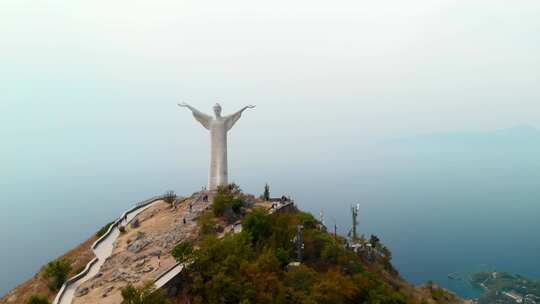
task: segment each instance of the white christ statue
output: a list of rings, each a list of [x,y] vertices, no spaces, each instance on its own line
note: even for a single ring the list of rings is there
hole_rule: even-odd
[[[188,108],[192,113],[195,119],[202,124],[202,126],[210,131],[211,144],[210,151],[210,163],[208,183],[208,190],[216,190],[218,186],[228,184],[227,146],[227,133],[239,119],[244,110],[255,108],[255,106],[251,105],[245,107],[233,114],[226,116],[221,116],[222,107],[217,103],[213,107],[215,117],[205,114],[185,103],[180,103],[179,106]]]

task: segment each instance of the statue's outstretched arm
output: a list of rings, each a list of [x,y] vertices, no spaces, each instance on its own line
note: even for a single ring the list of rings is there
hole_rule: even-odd
[[[210,123],[212,119],[212,117],[208,115],[201,112],[195,108],[191,106],[186,103],[179,103],[178,106],[188,108],[192,113],[195,119],[198,121],[202,124],[204,128],[209,129]]]
[[[244,107],[235,113],[227,116],[225,117],[226,119],[226,126],[227,130],[230,130],[239,119],[240,118],[242,113],[247,109],[251,109],[255,108],[255,105],[249,105]]]

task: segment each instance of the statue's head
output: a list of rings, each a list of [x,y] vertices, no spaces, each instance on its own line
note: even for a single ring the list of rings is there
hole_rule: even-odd
[[[220,104],[218,103],[216,103],[213,107],[214,112],[216,117],[220,117],[221,116],[222,108]]]

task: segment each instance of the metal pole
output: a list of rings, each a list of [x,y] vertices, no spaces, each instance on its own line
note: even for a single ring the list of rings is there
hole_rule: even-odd
[[[335,218],[334,221],[334,237],[337,241],[337,226]]]
[[[358,219],[357,221],[359,209],[360,207],[358,203],[356,206],[357,207],[351,206],[352,220],[352,241],[353,243],[356,242],[357,238],[357,231]]]
[[[302,260],[302,249],[303,245],[302,230],[302,225],[298,225],[297,228],[297,234],[296,238],[297,244],[297,257],[299,262],[303,261]]]

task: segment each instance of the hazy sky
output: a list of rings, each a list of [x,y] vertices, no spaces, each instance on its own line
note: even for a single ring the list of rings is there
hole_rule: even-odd
[[[225,114],[252,102],[259,107],[244,117],[233,134],[242,144],[244,153],[263,136],[275,143],[296,144],[321,152],[329,146],[340,144],[339,148],[365,141],[440,131],[487,130],[522,124],[540,125],[540,2],[536,1],[280,1],[163,1],[39,1],[3,0],[0,4],[0,114],[0,134],[3,138],[4,167],[11,168],[25,158],[36,163],[51,157],[62,159],[58,151],[70,146],[87,154],[110,153],[116,147],[121,154],[131,149],[147,149],[158,142],[190,145],[207,144],[203,129],[195,124],[187,112],[174,106],[177,101],[185,101],[208,112],[215,101],[221,101]]]
[[[420,178],[425,155],[412,162],[374,147],[371,142],[440,131],[484,131],[526,124],[540,128],[540,1],[458,0],[393,1],[245,0],[214,1],[118,0],[71,1],[66,0],[0,0],[0,210],[0,242],[13,248],[0,256],[4,262],[0,293],[30,275],[44,263],[90,235],[100,226],[136,202],[171,188],[184,195],[205,184],[208,160],[208,133],[175,103],[183,101],[209,112],[216,101],[222,102],[225,115],[247,104],[257,104],[257,109],[246,112],[229,137],[230,180],[239,182],[245,190],[258,194],[267,180],[275,193],[289,193],[310,210],[331,209],[335,216],[347,215],[349,202],[362,201],[362,224],[377,232],[393,245],[401,238],[398,220],[388,219],[389,210],[414,211],[410,206],[420,201],[437,202],[447,203],[470,202],[454,194],[467,194],[467,190],[438,194],[436,185],[429,189],[436,194],[426,196],[423,181],[440,180],[440,188],[446,188],[454,170],[461,172],[456,184],[479,187],[481,195],[500,188],[490,163],[481,167],[485,154],[454,168],[454,160],[448,161],[450,174],[439,174],[441,163],[435,155],[424,180]],[[522,163],[519,155],[506,164],[506,155],[492,163],[501,164],[504,177],[529,185],[539,180],[537,158],[531,157]],[[528,194],[537,202],[536,185],[493,196],[500,199]],[[532,218],[537,213],[515,207],[524,224],[522,213]],[[472,177],[495,179],[487,183],[470,182]],[[536,246],[526,253],[535,258]],[[440,256],[429,252],[412,256]],[[425,280],[433,277],[420,275],[414,280]],[[395,259],[405,261],[399,249]],[[493,247],[501,248],[498,238]],[[461,209],[448,207],[450,213]]]
[[[0,67],[2,130],[16,124],[17,131],[53,128],[60,124],[77,128],[98,118],[102,124],[164,112],[173,112],[175,101],[183,100],[206,109],[217,99],[230,111],[246,103],[254,103],[260,106],[259,120],[276,120],[288,127],[304,122],[317,130],[332,128],[352,128],[376,135],[462,129],[489,129],[521,123],[540,124],[540,17],[540,1],[312,1],[163,1],[41,1],[3,0],[0,5]]]

